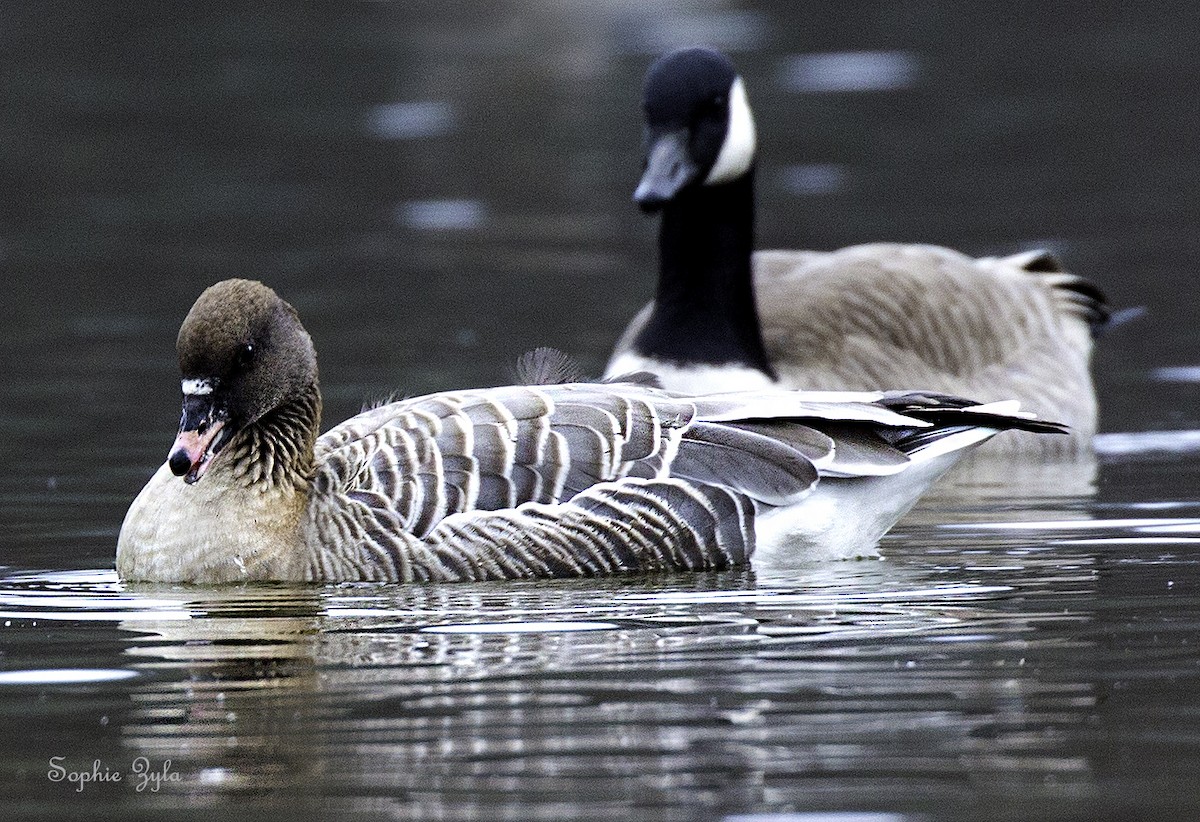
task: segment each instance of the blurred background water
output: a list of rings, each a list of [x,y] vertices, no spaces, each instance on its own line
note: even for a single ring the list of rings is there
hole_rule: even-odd
[[[66,2],[5,5],[0,40],[0,784],[7,818],[221,818],[266,812],[318,818],[867,820],[1191,818],[1200,814],[1199,604],[1196,598],[1200,352],[1191,282],[1200,251],[1194,204],[1199,185],[1200,8],[1168,4],[869,2],[670,0],[367,2],[319,5]],[[380,397],[507,381],[515,356],[536,345],[557,345],[597,372],[622,326],[654,290],[654,225],[629,202],[640,168],[639,83],[649,60],[668,48],[700,41],[729,50],[746,80],[759,125],[759,246],[829,248],[868,240],[932,241],[982,256],[1044,246],[1103,287],[1128,319],[1100,342],[1096,373],[1104,413],[1098,466],[981,469],[968,495],[935,495],[884,541],[885,562],[824,564],[771,579],[743,573],[477,586],[122,588],[111,572],[116,533],[128,502],[165,455],[179,417],[174,332],[197,293],[226,276],[262,278],[298,308],[318,347],[329,423]],[[125,779],[84,785],[48,777],[53,756],[70,772],[107,768]],[[137,791],[136,758],[180,778]]]

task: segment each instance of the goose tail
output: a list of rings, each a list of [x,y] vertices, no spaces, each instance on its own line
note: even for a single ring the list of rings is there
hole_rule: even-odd
[[[1076,317],[1087,323],[1094,337],[1098,336],[1110,323],[1113,313],[1105,294],[1095,283],[1081,276],[1070,273],[1052,253],[1043,249],[1037,249],[1001,258],[1001,262],[1013,265],[1032,275],[1044,278],[1044,282],[1053,290],[1054,297],[1060,309],[1067,315]]]

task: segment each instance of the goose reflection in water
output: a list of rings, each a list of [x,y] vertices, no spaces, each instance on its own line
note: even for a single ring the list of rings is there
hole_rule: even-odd
[[[422,812],[509,807],[534,815],[554,795],[580,795],[622,802],[670,803],[699,783],[753,805],[779,786],[786,792],[817,779],[832,790],[848,790],[851,774],[882,775],[899,768],[949,780],[1021,774],[1036,760],[1068,780],[1090,780],[1088,765],[1048,737],[1085,721],[1096,700],[1087,680],[1042,678],[1031,663],[1049,646],[1062,654],[1066,640],[1087,656],[1090,639],[1064,639],[1088,614],[1038,613],[1018,594],[1041,574],[1070,577],[1083,598],[1095,586],[1095,563],[1080,549],[1061,549],[1013,568],[1012,557],[971,557],[975,570],[949,567],[945,577],[905,560],[820,564],[767,576],[749,571],[601,580],[455,585],[250,586],[229,590],[125,586],[127,596],[177,601],[172,618],[122,622],[136,637],[126,650],[133,668],[148,674],[130,693],[135,706],[123,730],[126,747],[151,758],[171,758],[189,785],[227,796],[283,790],[321,799],[321,809],[367,810],[394,803]],[[943,753],[913,761],[904,738]]]

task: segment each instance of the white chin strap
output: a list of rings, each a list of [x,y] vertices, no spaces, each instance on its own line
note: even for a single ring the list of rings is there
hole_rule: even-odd
[[[731,86],[729,97],[729,109],[726,135],[715,163],[704,182],[705,186],[730,182],[746,173],[753,161],[756,148],[756,136],[754,123],[743,82],[739,76]]]

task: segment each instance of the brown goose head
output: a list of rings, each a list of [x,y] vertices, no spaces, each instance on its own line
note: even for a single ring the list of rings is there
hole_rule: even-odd
[[[233,279],[215,284],[202,293],[184,320],[177,341],[183,396],[181,425],[167,461],[173,473],[191,484],[202,478],[226,445],[239,433],[278,407],[311,391],[318,380],[315,350],[294,309],[270,288],[256,281]]]

